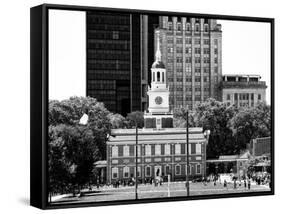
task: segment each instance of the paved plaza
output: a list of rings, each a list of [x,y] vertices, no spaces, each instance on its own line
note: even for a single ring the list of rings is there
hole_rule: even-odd
[[[101,188],[97,189],[96,188],[91,191],[85,191],[82,197],[72,196],[73,195],[57,196],[53,197],[52,203],[65,203],[94,202],[103,201],[126,200],[135,200],[135,187],[131,186],[115,188],[105,186]],[[208,183],[205,185],[202,183],[190,183],[190,196],[202,195],[206,195],[221,194],[255,192],[266,191],[270,191],[269,185],[255,185],[254,182],[251,186],[251,189],[245,188],[243,182],[241,186],[237,185],[235,190],[233,183],[228,184],[226,188],[222,184],[218,183],[215,187],[213,183]],[[142,184],[138,186],[138,199],[158,198],[175,197],[186,196],[187,194],[184,182],[179,182],[177,183],[171,183],[169,189],[167,182],[160,186],[156,186],[148,184],[144,185]]]

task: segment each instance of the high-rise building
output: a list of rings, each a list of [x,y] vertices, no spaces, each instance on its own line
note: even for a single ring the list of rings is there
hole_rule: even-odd
[[[258,103],[259,102],[265,102],[266,88],[267,88],[266,83],[265,81],[260,81],[261,77],[262,76],[256,75],[238,75],[234,74],[236,75],[224,75],[223,77],[222,88],[222,101],[230,105],[234,104],[239,107],[255,107]]]
[[[194,108],[196,104],[202,102],[208,98],[212,97],[218,100],[221,100],[221,90],[218,88],[222,79],[222,35],[221,26],[216,20],[199,18],[175,17],[161,16],[159,19],[159,24],[160,38],[160,44],[163,62],[166,66],[167,72],[167,81],[169,86],[170,96],[169,96],[171,108],[188,106],[190,109]]]
[[[95,12],[87,12],[87,96],[95,97],[100,101],[104,103],[106,108],[113,112],[126,116],[126,114],[136,110],[143,111],[147,108],[147,98],[146,93],[148,81],[148,66],[153,58],[151,60],[149,52],[154,52],[153,42],[154,38],[154,29],[158,26],[159,20],[159,16],[152,16],[136,14],[93,11]]]

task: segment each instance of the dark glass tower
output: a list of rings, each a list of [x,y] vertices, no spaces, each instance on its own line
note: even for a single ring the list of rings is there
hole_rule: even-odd
[[[132,111],[144,111],[147,107],[147,101],[146,92],[148,80],[149,64],[149,57],[148,53],[154,52],[153,42],[152,44],[154,29],[158,26],[159,18],[150,18],[146,15],[109,12],[102,12],[96,11],[94,12],[87,12],[87,96],[95,97],[100,101],[104,103],[106,108],[115,113],[119,113],[125,116]]]

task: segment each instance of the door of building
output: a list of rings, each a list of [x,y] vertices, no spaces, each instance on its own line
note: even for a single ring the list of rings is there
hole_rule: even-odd
[[[162,175],[162,173],[161,166],[155,166],[154,169],[154,176],[157,177]]]

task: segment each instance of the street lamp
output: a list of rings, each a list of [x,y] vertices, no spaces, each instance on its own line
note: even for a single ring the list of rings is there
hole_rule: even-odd
[[[205,163],[204,177],[206,178],[206,172],[207,168],[206,157],[207,156],[206,152],[206,148],[209,140],[209,136],[211,132],[209,131],[211,130],[205,130],[204,135],[205,136],[207,141],[206,142],[204,148],[205,159],[204,157],[205,161],[204,159]]]
[[[187,150],[186,159],[186,165],[187,163],[186,172],[186,182],[187,196],[189,196],[189,122],[188,124],[189,114],[188,107],[187,105],[186,118],[186,145],[187,147],[186,152]]]
[[[136,157],[135,161],[136,163],[135,178],[135,199],[138,199],[138,194],[137,190],[138,186],[138,131],[137,120],[135,120],[136,134],[136,153],[135,157]]]

